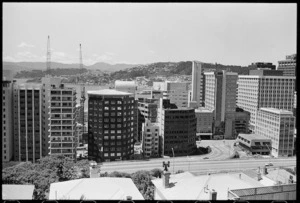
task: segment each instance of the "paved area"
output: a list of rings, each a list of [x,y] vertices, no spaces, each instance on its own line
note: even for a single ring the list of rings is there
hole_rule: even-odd
[[[221,160],[226,159],[232,155],[234,151],[233,145],[235,141],[236,140],[202,140],[199,142],[198,140],[197,145],[198,146],[205,147],[210,146],[211,150],[211,151],[209,154],[205,155],[200,155],[205,157],[202,158],[208,157],[210,159],[217,160]]]

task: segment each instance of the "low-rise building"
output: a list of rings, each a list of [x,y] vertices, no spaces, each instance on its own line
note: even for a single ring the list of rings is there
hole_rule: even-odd
[[[33,185],[17,185],[3,184],[2,187],[2,199],[5,200],[33,200],[33,194],[35,186]]]
[[[237,139],[236,139],[240,146],[241,146],[252,153],[253,154],[269,155],[271,150],[271,139],[266,137],[254,134],[244,134],[240,133],[237,137]]]

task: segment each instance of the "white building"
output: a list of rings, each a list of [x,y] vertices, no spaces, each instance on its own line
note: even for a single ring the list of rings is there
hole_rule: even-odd
[[[249,128],[253,131],[255,130],[256,120],[256,114],[258,109],[263,107],[270,108],[285,109],[283,110],[293,111],[294,103],[295,77],[281,76],[270,76],[248,75],[240,75],[238,78],[238,85],[237,106],[249,112],[250,112],[250,124]]]
[[[157,90],[164,91],[166,90],[165,86],[165,82],[153,82],[153,90]]]
[[[176,104],[176,105],[178,108],[183,107],[187,107],[188,105],[188,87],[189,83],[185,82],[176,82],[166,81],[165,84],[165,91],[163,95],[167,98],[170,99],[170,102]]]
[[[191,97],[189,101],[189,107],[195,107],[193,106],[200,107],[204,106],[204,94],[205,92],[203,84],[204,83],[203,78],[203,73],[202,64],[201,62],[193,61],[192,64],[192,80],[191,93]]]
[[[158,123],[151,123],[151,121],[147,119],[146,118],[145,123],[142,124],[142,132],[143,142],[142,140],[144,156],[147,157],[149,157],[158,156],[159,152],[159,127]]]
[[[257,114],[256,125],[256,129],[255,131],[257,135],[261,135],[271,139],[272,141],[272,153],[274,157],[283,156],[292,156],[294,147],[294,140],[295,118],[291,111],[282,110],[273,108],[260,108]]]
[[[13,157],[13,82],[4,78],[3,77],[2,86],[2,99],[3,97],[2,104],[2,155],[2,162],[6,162],[10,161]]]
[[[281,70],[283,71],[283,75],[286,76],[296,76],[296,66],[297,60],[296,62],[297,56],[297,54],[291,54],[293,55],[288,55],[286,56],[286,60],[284,60],[278,61],[279,66],[278,64],[277,70]]]
[[[136,81],[126,81],[116,80],[115,83],[115,90],[120,91],[131,93],[133,93],[135,96],[136,89],[137,91],[137,86],[135,82]]]

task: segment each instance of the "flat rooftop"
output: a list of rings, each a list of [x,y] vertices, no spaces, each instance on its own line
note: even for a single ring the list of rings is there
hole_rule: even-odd
[[[195,113],[213,113],[213,110],[210,110],[206,108],[202,107],[201,107],[197,109],[195,109]]]
[[[272,108],[260,108],[260,110],[261,110],[277,114],[289,114],[293,115],[294,114],[290,111],[280,109]]]
[[[254,134],[245,134],[241,133],[237,136],[240,136],[244,138],[246,138],[252,140],[262,139],[263,140],[271,140],[271,139],[260,135]]]
[[[120,91],[119,91],[112,89],[101,89],[103,90],[87,91],[88,96],[89,95],[99,95],[103,96],[107,95],[108,96],[119,95],[123,96],[130,95],[134,95],[131,93]]]

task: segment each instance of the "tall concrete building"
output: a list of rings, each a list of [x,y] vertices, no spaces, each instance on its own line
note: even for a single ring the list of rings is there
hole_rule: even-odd
[[[201,62],[193,61],[192,66],[192,78],[191,97],[189,103],[189,107],[203,107],[204,105],[205,91],[204,86],[204,82],[203,77],[204,77],[203,73],[202,64]]]
[[[13,85],[14,81],[4,78],[3,77],[2,86],[2,161],[5,162],[11,161],[13,158]]]
[[[294,93],[295,77],[283,76],[279,76],[243,75],[238,76],[238,85],[237,106],[249,112],[250,112],[250,124],[249,126],[250,130],[255,131],[256,120],[256,116],[258,109],[263,107],[270,108],[274,108],[292,111],[294,104]]]
[[[286,56],[286,60],[282,60],[278,61],[278,65],[277,70],[281,70],[283,71],[283,75],[286,76],[296,76],[296,66],[297,54],[291,54],[293,55],[288,55]]]
[[[42,158],[42,94],[42,84],[33,84],[27,83],[25,84],[16,84],[14,87],[14,103],[13,101],[14,109],[14,161],[30,161],[34,162],[38,159]]]
[[[49,117],[49,130],[48,134],[49,138],[49,155],[57,154],[61,154],[70,158],[75,159],[76,153],[76,148],[78,141],[76,135],[76,121],[75,117],[76,111],[76,88],[66,88],[63,83],[57,86],[52,85],[50,89],[50,99],[49,110],[50,108]]]
[[[129,159],[134,154],[134,141],[136,134],[136,121],[134,117],[136,117],[136,104],[133,94],[110,89],[103,89],[105,90],[93,91],[88,91],[88,157],[98,162],[103,161],[109,161]]]
[[[214,118],[214,114],[213,110],[209,110],[203,107],[199,107],[201,108],[195,109],[195,114],[197,121],[197,125],[196,132],[197,130],[196,136],[197,134],[197,140],[199,137],[202,141],[203,138],[204,140],[208,139],[212,139],[213,133]]]
[[[142,138],[143,136],[142,142],[144,157],[158,157],[159,155],[159,124],[157,123],[153,123],[149,120],[147,118],[144,123],[142,125]]]
[[[189,83],[185,82],[176,82],[166,81],[165,84],[165,90],[163,94],[166,98],[170,99],[170,102],[176,104],[178,108],[183,107],[187,107],[188,105],[188,87]]]
[[[231,138],[233,134],[232,135],[234,124],[235,119],[236,103],[236,98],[237,80],[238,76],[237,73],[232,72],[220,71],[214,72],[205,72],[205,108],[210,110],[214,110],[214,119],[215,125],[214,134],[223,134],[227,138]]]
[[[273,108],[259,108],[257,115],[256,134],[264,136],[272,140],[272,153],[275,157],[282,156],[292,156],[294,147],[294,140],[295,118],[291,111],[282,110]]]
[[[160,144],[161,142],[161,146],[160,152],[162,156],[184,156],[189,155],[193,153],[196,147],[196,120],[195,113],[194,109],[190,108],[177,108],[176,105],[172,105],[168,99],[160,99],[158,114],[159,113],[158,119],[161,137]]]

